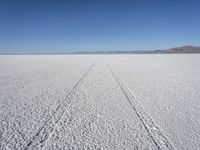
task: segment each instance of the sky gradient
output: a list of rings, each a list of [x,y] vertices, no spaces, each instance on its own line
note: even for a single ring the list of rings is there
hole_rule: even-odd
[[[83,51],[99,51],[122,50],[140,50],[163,49],[177,46],[190,45],[200,46],[200,1],[196,0],[140,0],[120,1],[81,0],[8,0],[0,0],[0,53],[51,53]]]

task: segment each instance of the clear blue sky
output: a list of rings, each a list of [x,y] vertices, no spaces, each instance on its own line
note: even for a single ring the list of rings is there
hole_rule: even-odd
[[[24,52],[28,53],[39,52],[61,52],[82,51],[133,50],[162,49],[176,46],[189,45],[200,45],[200,0],[132,0],[128,1],[124,0],[119,1],[115,0],[51,0],[0,0],[0,53],[13,53]]]

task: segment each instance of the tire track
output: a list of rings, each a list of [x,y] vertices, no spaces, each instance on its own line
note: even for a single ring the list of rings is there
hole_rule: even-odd
[[[80,149],[84,150],[89,149],[130,149],[157,149],[157,148],[142,125],[132,108],[127,102],[125,97],[110,71],[104,62],[100,61],[93,69],[73,96],[73,101],[70,105],[67,110],[62,117],[55,130],[45,143],[43,150],[66,149]]]
[[[22,143],[19,149],[25,150],[30,149],[38,149],[42,148],[42,147],[45,142],[50,136],[56,126],[65,112],[68,107],[72,102],[71,96],[83,82],[96,63],[96,60],[87,70],[74,86],[70,92],[66,95],[65,100],[64,102],[59,105],[51,116],[46,121],[44,124],[31,139],[24,141],[24,143]]]
[[[151,118],[146,112],[142,106],[143,105],[140,105],[136,98],[131,92],[128,88],[128,87],[123,84],[122,83],[117,76],[113,71],[110,65],[106,62],[105,62],[107,66],[113,75],[113,76],[120,87],[122,91],[127,99],[128,103],[130,104],[133,109],[144,127],[148,133],[150,137],[156,146],[157,146],[158,150],[175,150],[176,148],[171,144],[167,138],[161,131]]]

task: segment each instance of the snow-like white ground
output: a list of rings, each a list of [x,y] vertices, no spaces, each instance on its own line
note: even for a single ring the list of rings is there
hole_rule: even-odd
[[[26,143],[26,140],[31,139],[46,121],[52,114],[60,103],[65,100],[67,94],[86,71],[91,64],[94,60],[94,57],[63,56],[38,56],[0,56],[0,149],[20,149],[21,144]]]
[[[177,55],[126,55],[122,56],[118,55],[113,56],[109,56],[108,60],[116,72],[123,81],[137,98],[140,103],[154,120],[156,124],[165,131],[167,136],[173,144],[178,149],[200,150],[200,54],[187,54],[179,54]]]
[[[89,149],[192,149],[196,150],[200,149],[200,63],[200,55],[194,55],[48,55],[0,56],[0,149]]]

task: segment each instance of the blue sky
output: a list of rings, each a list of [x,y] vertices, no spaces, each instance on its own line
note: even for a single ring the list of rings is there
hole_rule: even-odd
[[[0,0],[0,53],[38,53],[82,51],[98,51],[121,50],[140,50],[163,49],[177,46],[188,45],[195,45],[200,46],[200,1],[196,0],[126,0],[116,1],[100,0],[36,0]]]

